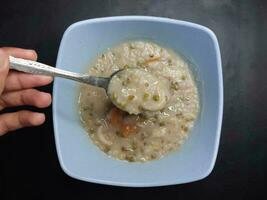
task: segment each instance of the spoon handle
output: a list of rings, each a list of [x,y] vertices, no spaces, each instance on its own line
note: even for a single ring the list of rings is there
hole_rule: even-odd
[[[101,77],[89,76],[91,75],[77,73],[64,70],[52,67],[48,65],[34,61],[20,58],[16,58],[11,56],[9,56],[10,68],[15,70],[33,74],[37,74],[50,76],[55,77],[60,77],[92,85],[106,89],[107,89],[109,81],[109,78]]]
[[[75,80],[83,75],[81,74],[67,71],[52,67],[48,65],[34,61],[20,58],[16,58],[11,56],[9,56],[10,68],[15,70],[33,74],[37,74],[51,76],[56,76],[71,79]]]

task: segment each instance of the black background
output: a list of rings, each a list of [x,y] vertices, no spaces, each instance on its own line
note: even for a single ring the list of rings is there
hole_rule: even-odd
[[[267,1],[231,0],[146,0],[113,0],[101,1],[79,0],[39,1],[19,0],[5,1],[1,0],[0,7],[0,46],[15,46],[35,49],[39,54],[39,61],[54,65],[56,60],[60,40],[65,29],[71,24],[77,21],[91,18],[118,15],[145,15],[162,16],[199,23],[212,29],[218,37],[222,56],[224,83],[224,115],[221,141],[218,156],[215,167],[210,176],[203,180],[192,183],[167,187],[149,188],[124,188],[92,184],[75,180],[64,174],[59,165],[55,149],[51,111],[51,107],[44,110],[48,118],[46,123],[40,127],[23,129],[6,135],[0,138],[0,199],[32,199],[79,199],[105,197],[135,199],[143,197],[160,198],[197,198],[236,199],[259,198],[267,184],[266,178],[267,166],[267,105]],[[45,91],[52,92],[52,86],[40,88]]]

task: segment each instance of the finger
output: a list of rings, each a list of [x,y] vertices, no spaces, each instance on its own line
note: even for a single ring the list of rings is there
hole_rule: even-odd
[[[37,126],[43,124],[45,120],[45,116],[43,113],[39,113],[28,111],[20,111],[12,113],[7,113],[0,115],[0,136],[10,131],[13,131],[20,128],[32,126]]]
[[[9,70],[9,63],[7,54],[0,48],[0,95],[1,95],[4,89],[5,85],[6,78]]]
[[[0,98],[0,109],[3,109],[7,107],[19,106],[26,105],[35,106],[39,108],[43,108],[48,107],[51,103],[51,96],[49,93],[41,92],[35,89],[28,89],[24,90],[16,91],[4,93]]]
[[[14,71],[10,72],[6,80],[5,88],[5,92],[7,91],[11,91],[25,89],[36,87],[44,86],[52,82],[53,78],[48,76],[36,75],[28,74],[20,72]]]
[[[26,49],[11,47],[3,47],[2,49],[9,55],[20,58],[28,59],[33,60],[37,60],[37,54],[34,50]]]

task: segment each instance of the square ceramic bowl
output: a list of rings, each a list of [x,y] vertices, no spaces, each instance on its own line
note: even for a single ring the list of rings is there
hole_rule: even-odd
[[[60,164],[65,173],[74,178],[90,182],[112,185],[139,187],[168,185],[186,183],[202,179],[210,174],[214,166],[218,149],[222,119],[223,103],[223,87],[220,51],[215,34],[209,29],[200,25],[187,22],[164,18],[137,16],[125,16],[121,17],[113,17],[85,20],[71,25],[65,32],[60,45],[56,67],[62,69],[78,72],[86,72],[90,63],[99,55],[110,47],[127,40],[142,39],[153,41],[163,46],[180,52],[193,63],[191,67],[197,81],[200,97],[201,111],[193,129],[188,139],[180,149],[168,155],[161,159],[144,163],[130,163],[113,159],[109,157],[95,146],[88,136],[79,119],[78,104],[78,98],[79,84],[72,81],[56,78],[54,83],[53,98],[53,115],[56,146]]]

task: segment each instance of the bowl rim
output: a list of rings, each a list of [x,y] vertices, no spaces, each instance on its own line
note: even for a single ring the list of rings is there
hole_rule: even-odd
[[[57,94],[53,92],[53,104],[52,108],[53,114],[54,134],[57,154],[61,168],[66,174],[73,178],[93,183],[108,185],[128,187],[152,187],[172,185],[182,184],[197,181],[205,178],[210,175],[215,165],[216,159],[217,157],[220,139],[223,115],[223,77],[221,59],[220,49],[218,41],[216,36],[214,32],[210,29],[202,25],[186,21],[174,19],[163,17],[150,16],[134,15],[127,15],[123,16],[116,16],[104,17],[88,19],[76,22],[72,24],[65,30],[61,40],[57,56],[56,67],[58,66],[61,61],[62,57],[59,56],[63,50],[63,42],[70,31],[81,25],[87,24],[91,24],[107,22],[126,21],[138,21],[157,22],[161,22],[170,24],[174,24],[187,27],[199,29],[208,34],[211,38],[215,48],[216,61],[217,65],[218,79],[218,111],[217,120],[218,124],[216,128],[215,139],[213,150],[213,156],[208,168],[205,173],[202,174],[194,179],[189,179],[186,181],[181,182],[177,181],[167,182],[162,181],[160,182],[153,182],[147,183],[137,182],[133,183],[129,182],[123,182],[108,180],[104,180],[87,177],[82,177],[78,175],[74,174],[65,166],[61,152],[60,147],[59,136],[56,132],[58,126],[55,118],[57,99]],[[53,91],[56,91],[56,86],[57,81],[55,80],[53,84]]]

